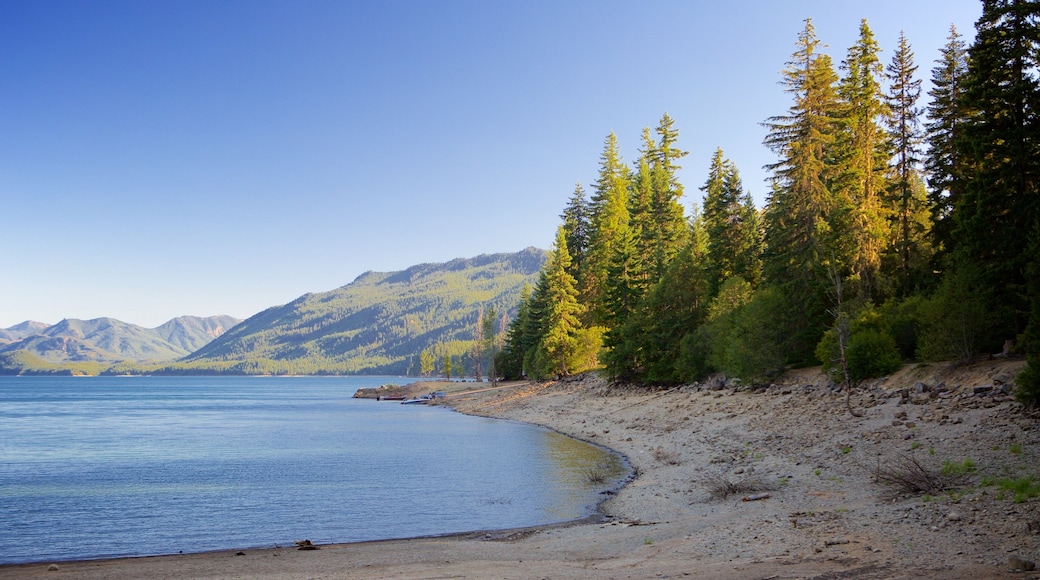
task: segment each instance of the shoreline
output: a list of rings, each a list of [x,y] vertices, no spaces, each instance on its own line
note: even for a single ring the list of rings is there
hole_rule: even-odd
[[[427,577],[496,578],[627,578],[699,576],[717,578],[1037,578],[1036,572],[1012,572],[1013,559],[1040,560],[1040,508],[1040,497],[1014,503],[976,482],[958,493],[936,497],[892,495],[872,480],[865,464],[919,447],[934,452],[934,461],[972,459],[979,467],[979,477],[1000,466],[1023,471],[1040,464],[1040,425],[1007,396],[977,386],[1005,382],[1020,362],[981,363],[970,369],[918,366],[860,388],[851,401],[865,417],[849,417],[843,396],[810,370],[797,371],[769,389],[753,391],[716,384],[684,386],[667,392],[613,387],[590,375],[553,383],[509,383],[499,388],[449,392],[445,404],[463,413],[532,423],[607,449],[627,459],[634,473],[619,491],[599,502],[597,519],[505,530],[485,530],[442,536],[324,545],[308,552],[289,547],[68,562],[22,564],[0,565],[0,578],[404,578]],[[713,477],[733,481],[758,479],[770,488],[762,501],[742,501],[740,494],[714,499],[706,482]],[[916,382],[930,389],[914,393]]]

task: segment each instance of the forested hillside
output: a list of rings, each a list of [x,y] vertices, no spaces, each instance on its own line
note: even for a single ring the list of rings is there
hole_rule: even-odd
[[[457,374],[472,374],[485,357],[474,351],[482,313],[493,309],[502,317],[517,306],[524,286],[532,284],[545,258],[545,251],[529,248],[519,253],[487,255],[439,264],[421,264],[399,272],[367,272],[347,285],[332,291],[305,295],[286,305],[269,308],[247,320],[167,370],[191,372],[203,370],[252,374],[303,374],[326,373],[370,374],[421,374],[420,353],[427,352],[436,362],[433,369],[443,373],[445,359]],[[504,329],[501,317],[495,323]]]
[[[888,374],[906,360],[967,360],[987,356],[1026,356],[1029,364],[1019,379],[1021,399],[1035,403],[1040,397],[1040,47],[1040,2],[1023,0],[984,0],[974,43],[968,47],[954,28],[931,70],[932,88],[925,98],[911,41],[903,36],[885,61],[868,22],[860,22],[858,40],[836,63],[808,19],[779,79],[792,105],[761,123],[768,130],[764,145],[774,152],[770,192],[764,208],[755,208],[734,164],[720,148],[707,164],[703,208],[686,215],[681,201],[686,190],[675,175],[684,153],[674,119],[665,114],[655,129],[646,128],[636,161],[626,165],[614,134],[605,139],[598,178],[589,197],[580,183],[566,206],[556,240],[533,294],[527,296],[510,328],[498,365],[510,376],[561,376],[602,365],[616,379],[662,384],[692,381],[718,371],[750,381],[765,381],[791,366],[823,364],[837,381],[852,385],[863,378]]]

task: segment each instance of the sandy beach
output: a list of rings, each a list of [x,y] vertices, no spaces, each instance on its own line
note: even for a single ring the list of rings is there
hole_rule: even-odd
[[[316,550],[300,550],[294,545],[271,549],[238,549],[200,554],[0,566],[0,578],[280,578],[667,578],[694,577],[731,579],[842,578],[1040,578],[1030,564],[1040,561],[1040,497],[1018,502],[995,486],[982,486],[983,477],[1023,477],[1040,473],[1040,419],[1024,411],[1005,391],[1022,362],[989,361],[958,368],[939,365],[908,367],[889,378],[861,385],[849,402],[862,417],[850,415],[845,400],[815,368],[793,372],[766,389],[748,389],[723,381],[664,390],[613,387],[593,375],[546,383],[507,383],[496,389],[469,389],[452,383],[444,403],[462,412],[529,422],[614,449],[628,458],[636,472],[630,484],[601,505],[602,517],[581,523],[516,530],[477,532],[454,536],[319,546]],[[970,465],[957,491],[909,495],[874,480],[878,470],[911,458],[935,474],[945,465]]]

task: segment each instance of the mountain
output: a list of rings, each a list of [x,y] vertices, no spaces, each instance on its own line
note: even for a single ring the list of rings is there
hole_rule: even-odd
[[[422,350],[440,345],[449,354],[462,355],[472,342],[479,312],[493,306],[499,314],[517,307],[524,284],[534,286],[547,252],[532,247],[518,253],[485,255],[436,264],[420,264],[398,272],[366,272],[347,285],[328,292],[307,294],[287,304],[273,307],[252,316],[181,361],[186,368],[208,367],[247,373],[310,373],[321,372],[383,374],[417,372],[417,356]]]
[[[27,320],[24,322],[13,326],[9,328],[0,328],[0,350],[7,344],[18,341],[28,336],[31,336],[50,326],[42,322],[37,322],[34,320]]]
[[[121,361],[166,361],[183,357],[202,346],[237,323],[238,319],[226,316],[203,318],[187,316],[174,319],[154,329],[150,329],[109,318],[101,318],[89,320],[67,319],[51,326],[28,322],[5,330],[16,339],[0,346],[0,353],[9,354],[22,351],[50,364],[92,362],[109,364]]]
[[[167,342],[183,349],[186,354],[198,350],[242,321],[239,319],[225,315],[208,317],[184,316],[175,318],[154,329],[157,334]]]

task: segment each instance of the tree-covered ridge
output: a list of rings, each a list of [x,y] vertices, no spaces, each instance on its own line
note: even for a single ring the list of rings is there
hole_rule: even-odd
[[[272,307],[252,317],[183,360],[173,368],[250,373],[291,373],[420,374],[420,352],[433,348],[458,360],[453,363],[463,368],[455,374],[472,374],[472,363],[463,356],[473,348],[480,314],[490,308],[502,313],[515,309],[525,284],[533,283],[546,255],[542,250],[531,248],[518,253],[487,255],[439,264],[421,264],[399,272],[369,272],[337,290],[303,296],[283,306]]]
[[[617,379],[663,384],[697,380],[716,371],[754,381],[766,380],[788,366],[821,363],[847,384],[889,372],[903,360],[967,360],[983,355],[1025,354],[1030,364],[1019,379],[1023,401],[1040,402],[1040,79],[1040,4],[1034,0],[983,0],[975,42],[968,48],[953,28],[932,72],[931,103],[922,107],[918,68],[909,40],[902,35],[887,67],[867,21],[860,21],[859,36],[837,68],[807,19],[780,82],[792,101],[787,111],[765,120],[766,144],[776,155],[767,203],[757,211],[732,164],[719,149],[710,161],[703,208],[683,217],[675,161],[683,157],[674,122],[666,113],[655,130],[645,129],[639,158],[629,167],[622,162],[616,136],[607,136],[591,200],[579,184],[564,211],[563,222],[545,269],[509,329],[499,368],[514,376],[558,376],[600,366]]]

